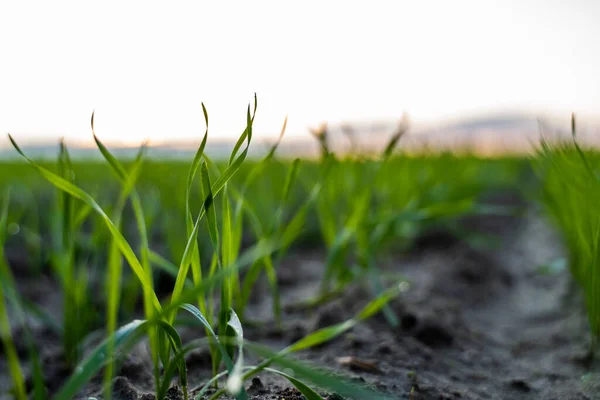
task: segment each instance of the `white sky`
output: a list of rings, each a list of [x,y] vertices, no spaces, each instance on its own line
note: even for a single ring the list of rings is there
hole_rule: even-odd
[[[10,131],[19,139],[60,137],[90,140],[89,117],[96,109],[96,131],[105,140],[136,143],[148,137],[155,141],[200,137],[205,129],[199,102],[204,101],[209,111],[211,137],[239,135],[245,125],[245,108],[256,91],[260,102],[254,131],[261,135],[277,134],[285,115],[289,114],[288,134],[303,134],[323,120],[335,122],[398,118],[406,110],[415,122],[427,122],[483,110],[525,109],[546,112],[600,114],[600,0],[508,0],[316,1],[200,1],[36,2],[0,0],[0,135]]]

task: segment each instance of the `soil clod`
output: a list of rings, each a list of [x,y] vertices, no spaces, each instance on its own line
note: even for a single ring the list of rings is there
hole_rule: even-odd
[[[401,327],[404,331],[408,331],[412,330],[416,326],[418,322],[418,318],[413,314],[409,312],[403,314],[400,318]]]
[[[414,337],[421,342],[430,347],[444,347],[452,345],[453,341],[453,337],[448,331],[448,330],[437,324],[432,322],[427,322],[419,326],[415,332]]]
[[[263,394],[266,392],[265,387],[263,383],[259,377],[253,377],[251,383],[251,384],[247,390],[249,394],[257,395],[258,394]]]
[[[531,387],[528,382],[523,379],[519,378],[514,378],[509,381],[510,386],[513,388],[518,390],[522,392],[529,392],[532,390]]]
[[[113,388],[112,395],[115,400],[138,400],[138,392],[127,377],[119,376],[113,380]]]
[[[171,386],[167,391],[165,400],[184,400],[184,396],[182,391],[179,387],[175,386]]]

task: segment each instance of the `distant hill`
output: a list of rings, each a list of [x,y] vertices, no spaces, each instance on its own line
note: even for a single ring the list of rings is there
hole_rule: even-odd
[[[409,147],[425,143],[431,148],[466,148],[482,154],[513,153],[522,153],[529,152],[538,146],[542,137],[550,141],[571,139],[570,122],[570,117],[562,119],[552,118],[538,118],[532,115],[520,114],[501,114],[478,117],[450,123],[420,131],[413,132],[404,144]],[[600,146],[598,138],[600,131],[600,124],[597,120],[578,120],[578,132],[577,137],[580,142],[589,145]]]
[[[482,115],[409,129],[399,144],[400,148],[410,152],[454,150],[468,150],[487,155],[509,152],[523,153],[529,151],[538,144],[542,135],[549,140],[561,140],[570,137],[568,116],[564,119],[545,119],[542,125],[534,115],[511,113]],[[338,125],[329,125],[328,136],[332,149],[337,152],[347,152],[353,149],[366,153],[379,153],[398,126],[398,121],[377,121]],[[285,137],[278,149],[278,155],[285,157],[314,157],[318,155],[318,147],[314,139],[308,134],[304,136]],[[180,141],[148,147],[148,157],[160,159],[191,159],[200,142]],[[58,143],[32,143],[21,145],[28,155],[36,159],[55,159],[58,153]],[[579,121],[578,139],[584,143],[600,147],[600,123],[596,121]],[[231,140],[209,139],[205,152],[214,159],[228,159],[235,142]],[[72,158],[82,159],[103,160],[100,152],[94,147],[85,147],[68,143]],[[260,157],[266,154],[273,140],[265,141],[258,137],[250,147],[249,157]],[[108,146],[118,158],[134,158],[137,148]],[[18,158],[18,154],[8,142],[0,148],[0,158],[5,159]]]

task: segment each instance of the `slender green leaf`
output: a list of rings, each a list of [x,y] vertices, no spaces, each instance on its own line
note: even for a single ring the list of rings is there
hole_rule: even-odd
[[[16,150],[33,166],[41,173],[44,178],[57,187],[62,190],[83,201],[89,205],[100,215],[114,237],[116,237],[120,249],[130,265],[133,271],[141,282],[143,287],[147,288],[152,287],[152,283],[148,281],[143,268],[132,249],[112,221],[103,210],[89,194],[81,189],[43,167],[37,164],[26,156],[14,140],[10,134],[9,139]],[[155,295],[152,300],[155,307],[160,310],[160,304]]]
[[[270,368],[265,368],[264,370],[281,376],[287,379],[297,388],[307,400],[325,400],[319,394],[304,383],[303,382],[288,374],[278,370]]]
[[[123,349],[130,348],[143,338],[149,326],[148,321],[135,320],[116,330],[112,337],[106,339],[91,352],[77,367],[72,375],[68,378],[66,382],[56,395],[54,399],[61,400],[69,400],[75,396],[87,383],[105,364],[112,355],[106,353],[110,342],[113,346],[114,352]]]
[[[244,364],[243,350],[244,346],[244,338],[243,329],[239,318],[233,309],[229,309],[229,319],[227,323],[230,328],[234,331],[234,336],[228,335],[228,337],[235,337],[238,343],[238,356],[232,370],[230,371],[227,382],[227,386],[229,393],[235,396],[237,400],[244,400],[248,398],[243,386],[243,377],[242,375]]]
[[[190,304],[181,304],[180,307],[191,313],[204,326],[211,336],[212,340],[216,343],[220,351],[226,366],[227,370],[230,371],[233,369],[233,362],[229,356],[225,348],[218,337],[215,333],[212,327],[206,318],[199,309]]]
[[[27,398],[23,374],[21,369],[17,352],[12,336],[10,323],[6,306],[4,300],[4,286],[11,283],[3,278],[0,282],[0,339],[3,345],[10,374],[12,378],[14,394],[18,400]],[[7,221],[9,202],[10,191],[7,191],[4,197],[3,205],[1,210],[0,223],[0,270],[9,270],[5,265],[4,253],[3,246],[4,248],[5,233],[7,229]]]

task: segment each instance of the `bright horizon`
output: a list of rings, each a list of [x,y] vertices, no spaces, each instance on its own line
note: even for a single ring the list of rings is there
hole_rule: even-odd
[[[153,143],[200,138],[205,128],[200,103],[208,108],[211,138],[237,137],[245,127],[245,109],[256,91],[259,105],[255,126],[258,137],[277,135],[287,114],[289,118],[287,135],[302,135],[322,121],[333,123],[398,119],[405,111],[416,125],[488,111],[521,111],[566,116],[572,111],[592,117],[600,116],[600,46],[595,42],[600,35],[600,1],[495,1],[469,0],[448,2],[442,1],[369,2],[308,1],[291,5],[285,2],[173,2],[163,7],[157,2],[103,2],[96,6],[86,2],[4,2],[0,7],[3,22],[0,26],[0,132],[2,145],[7,131],[20,140],[65,138],[80,141],[91,140],[90,114],[96,110],[96,131],[103,140],[133,145],[149,138]]]

